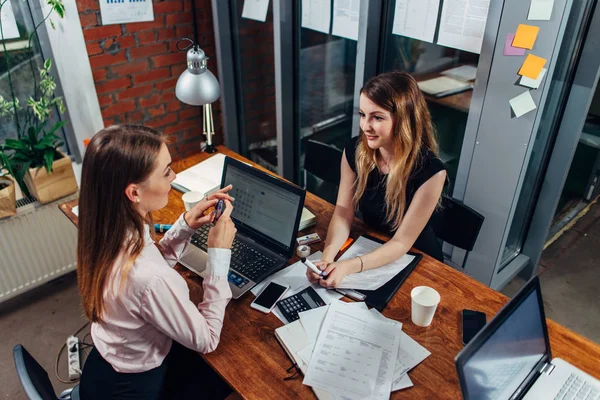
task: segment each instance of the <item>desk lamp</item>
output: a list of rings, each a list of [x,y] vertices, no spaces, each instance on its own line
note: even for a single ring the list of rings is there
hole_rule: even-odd
[[[177,48],[182,51],[187,50],[187,68],[180,76],[176,85],[176,97],[184,103],[196,106],[203,106],[203,132],[206,137],[206,148],[203,150],[211,154],[216,151],[212,140],[214,133],[214,127],[211,103],[217,100],[220,96],[221,92],[219,83],[215,77],[207,68],[207,64],[208,58],[205,53],[194,40],[187,38],[182,38],[177,44]],[[192,7],[193,17],[194,39],[197,39],[198,35],[195,7]],[[191,43],[187,46],[181,49],[180,44],[186,41]]]

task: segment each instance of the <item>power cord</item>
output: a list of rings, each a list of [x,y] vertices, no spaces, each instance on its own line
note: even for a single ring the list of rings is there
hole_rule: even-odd
[[[58,369],[60,358],[63,351],[66,347],[66,341],[61,347],[58,352],[56,357],[55,372],[56,378],[61,382],[67,384],[75,383],[79,381],[79,379],[69,380],[62,379],[59,374]],[[89,322],[87,322],[79,328],[73,335],[75,337],[89,325]],[[88,347],[93,347],[92,344],[85,343],[81,342]],[[84,336],[84,340],[89,334],[89,333]]]

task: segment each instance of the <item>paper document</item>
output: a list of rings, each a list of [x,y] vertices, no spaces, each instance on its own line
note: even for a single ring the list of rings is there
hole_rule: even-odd
[[[520,81],[519,82],[520,86],[525,86],[534,89],[538,89],[548,69],[544,68],[543,68],[541,72],[539,74],[537,79],[532,79],[525,76],[522,76]]]
[[[408,375],[408,374],[404,373],[398,380],[393,382],[392,388],[392,392],[400,390],[414,386],[414,385]]]
[[[519,24],[512,45],[514,47],[522,48],[531,50],[535,43],[540,27],[523,24]]]
[[[309,343],[315,344],[323,321],[329,309],[329,305],[298,313],[300,320],[308,338]],[[351,302],[347,305],[368,311],[368,308],[364,302]],[[311,351],[312,353],[312,346]]]
[[[269,0],[244,0],[244,3],[242,13],[242,18],[251,19],[263,22],[267,21],[266,20],[269,4]]]
[[[10,0],[4,1],[1,10],[1,16],[0,14],[2,28],[4,37],[5,40],[12,39],[20,37],[16,20],[12,5]]]
[[[456,80],[466,82],[470,81],[475,80],[477,71],[477,67],[472,65],[465,65],[443,71],[441,74]]]
[[[170,184],[176,189],[183,192],[192,191],[202,192],[206,195],[214,192],[220,188],[223,169],[225,159],[225,155],[217,153],[207,159],[177,174],[176,179]]]
[[[525,55],[526,51],[525,49],[517,48],[518,47],[513,47],[512,44],[514,40],[515,34],[508,34],[505,42],[503,54],[506,56],[521,56]]]
[[[153,2],[150,0],[126,1],[104,0],[99,0],[102,25],[117,24],[150,21],[154,21],[153,6]]]
[[[440,76],[440,77],[418,82],[419,89],[426,93],[437,97],[441,97],[458,93],[463,91],[472,89],[472,84],[461,81],[444,76]]]
[[[72,210],[73,214],[77,216],[79,215],[79,212],[78,205],[72,208]]]
[[[490,1],[486,0],[470,1],[472,0],[444,0],[443,5],[438,38],[438,44],[445,46],[479,54],[480,53],[486,24]]]
[[[399,332],[396,326],[375,319],[370,312],[358,309],[340,301],[334,301],[330,306],[324,321],[307,370],[303,383],[318,388],[326,390],[345,399],[389,399],[392,385],[395,359],[399,343]]]
[[[437,19],[439,10],[440,0],[396,0],[392,33],[398,35],[409,37],[428,42],[433,42],[437,23]]]
[[[363,271],[362,273],[358,273],[347,275],[337,287],[343,289],[375,290],[383,285],[400,272],[412,262],[414,256],[407,254],[392,263],[376,268]],[[338,261],[349,259],[366,254],[378,248],[381,244],[362,236],[357,239],[347,251],[340,257]]]
[[[547,60],[541,57],[536,56],[532,54],[528,54],[518,73],[520,75],[533,79],[537,79],[547,61]]]
[[[528,20],[550,20],[554,4],[554,0],[531,0],[531,2],[528,16]]]
[[[301,27],[314,30],[328,34],[330,30],[331,16],[331,4],[330,0],[302,0],[302,18]]]
[[[339,36],[349,39],[358,40],[360,5],[360,0],[334,0],[333,22],[332,35]]]
[[[516,97],[510,100],[509,103],[516,117],[518,118],[527,113],[536,109],[536,105],[529,91],[527,91]]]

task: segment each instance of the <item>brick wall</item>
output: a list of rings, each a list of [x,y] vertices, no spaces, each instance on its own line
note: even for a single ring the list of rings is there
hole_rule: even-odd
[[[169,146],[173,159],[177,160],[198,151],[202,135],[202,107],[188,106],[176,99],[175,88],[178,77],[185,69],[186,54],[177,50],[176,45],[178,39],[185,37],[193,38],[192,11],[194,0],[154,0],[154,21],[102,26],[98,0],[78,0],[77,4],[105,127],[117,123],[132,123],[148,125],[161,130],[169,138]],[[208,68],[218,79],[216,53],[210,0],[195,0],[198,29],[198,43],[209,57]],[[217,133],[222,131],[219,101],[213,103],[214,125]],[[216,135],[215,142],[222,143],[222,135]]]

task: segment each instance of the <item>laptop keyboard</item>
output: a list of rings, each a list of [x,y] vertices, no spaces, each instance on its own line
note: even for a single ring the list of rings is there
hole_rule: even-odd
[[[600,390],[596,387],[589,384],[582,378],[575,374],[571,374],[555,398],[555,400],[595,400],[600,399]]]
[[[272,259],[264,255],[252,247],[235,238],[232,245],[231,261],[230,268],[234,270],[255,282],[259,282],[259,279],[272,270],[273,266],[279,261]],[[209,225],[205,225],[199,229],[193,234],[190,242],[197,247],[204,251],[207,251],[207,245]],[[228,278],[231,283],[241,288],[248,282],[235,273],[230,273]]]

